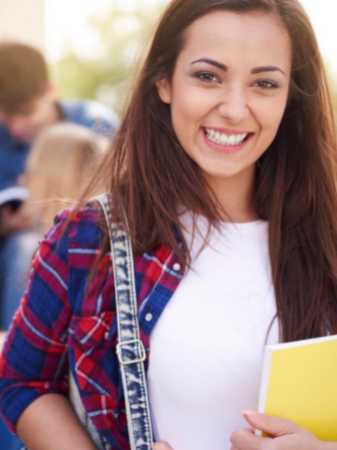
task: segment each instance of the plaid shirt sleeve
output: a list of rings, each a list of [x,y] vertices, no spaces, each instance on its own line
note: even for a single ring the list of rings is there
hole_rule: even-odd
[[[71,312],[68,301],[68,240],[67,233],[60,239],[65,222],[69,214],[69,210],[65,210],[57,216],[54,227],[46,233],[45,238],[40,244],[39,251],[33,262],[27,290],[15,315],[5,343],[4,349],[0,362],[0,403],[2,415],[8,427],[14,432],[16,424],[21,414],[35,399],[47,393],[67,393],[67,382],[68,364],[66,342]]]

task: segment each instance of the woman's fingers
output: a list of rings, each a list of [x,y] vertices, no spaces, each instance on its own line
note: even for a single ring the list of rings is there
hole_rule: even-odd
[[[282,436],[298,432],[299,428],[296,424],[289,420],[258,413],[254,411],[250,410],[241,410],[241,412],[244,416],[248,423],[253,427],[257,429],[265,432],[274,437]]]
[[[154,444],[154,450],[174,450],[165,442],[157,442],[155,443]]]
[[[245,450],[259,450],[263,448],[265,444],[266,438],[261,437],[257,436],[253,433],[252,433],[251,429],[241,429],[232,433],[230,440],[232,444],[234,449]]]
[[[251,427],[250,427],[243,429],[243,430],[248,432],[252,434],[255,434],[255,429]]]

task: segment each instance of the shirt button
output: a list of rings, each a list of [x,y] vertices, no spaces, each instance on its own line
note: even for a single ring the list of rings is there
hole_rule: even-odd
[[[105,340],[108,340],[109,336],[109,332],[105,332],[104,337]]]
[[[173,270],[177,272],[180,271],[181,267],[182,266],[178,263],[175,263],[173,266]]]
[[[152,321],[153,317],[154,316],[150,313],[147,313],[145,317],[145,320],[149,322]]]

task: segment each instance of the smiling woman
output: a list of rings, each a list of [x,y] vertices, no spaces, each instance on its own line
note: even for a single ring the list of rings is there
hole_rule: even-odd
[[[109,233],[98,205],[88,201],[89,192],[105,181],[111,214],[118,227],[130,235],[134,254],[140,336],[146,350],[146,371],[156,450],[337,450],[337,442],[324,442],[288,420],[256,414],[264,344],[286,342],[337,333],[337,201],[335,167],[337,146],[330,94],[318,46],[309,21],[298,0],[172,0],[160,21],[148,55],[138,75],[118,132],[100,168],[75,208],[60,213],[33,263],[29,287],[11,329],[0,365],[1,408],[8,424],[32,450],[80,449],[130,449],[120,363],[116,355],[117,335],[115,288],[110,266]],[[74,377],[94,444],[79,423],[66,397],[69,367]],[[145,432],[131,450],[151,450],[152,442]],[[270,438],[256,436],[246,424],[270,434]]]

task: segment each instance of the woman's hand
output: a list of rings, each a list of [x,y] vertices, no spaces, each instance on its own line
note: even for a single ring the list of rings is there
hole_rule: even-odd
[[[337,449],[337,444],[320,441],[311,433],[307,430],[295,424],[291,421],[286,419],[282,419],[262,414],[249,410],[242,410],[241,412],[247,421],[253,428],[242,429],[234,432],[231,436],[231,441],[232,445],[231,450],[320,450]],[[256,436],[254,433],[254,428],[269,434],[272,438]]]

